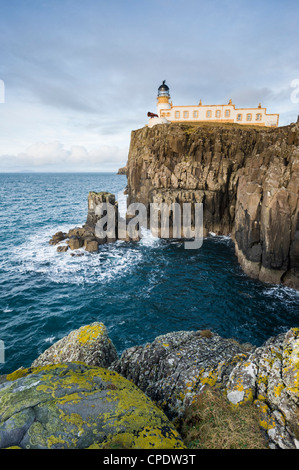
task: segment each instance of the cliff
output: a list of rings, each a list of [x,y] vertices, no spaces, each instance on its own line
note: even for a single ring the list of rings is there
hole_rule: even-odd
[[[180,202],[203,202],[204,237],[210,232],[218,234],[231,235],[235,243],[237,257],[244,270],[248,275],[266,282],[281,283],[299,290],[299,123],[275,129],[227,125],[219,126],[197,126],[181,124],[160,125],[150,128],[146,127],[132,132],[127,168],[128,188],[128,203],[139,202],[148,205],[153,202]]]
[[[127,169],[127,167],[126,166],[119,168],[118,172],[117,173],[117,174],[122,175],[126,175]]]

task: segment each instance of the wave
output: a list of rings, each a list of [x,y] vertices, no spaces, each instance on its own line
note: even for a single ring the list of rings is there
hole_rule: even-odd
[[[70,251],[63,253],[58,253],[55,246],[49,244],[49,240],[53,234],[59,230],[66,232],[74,227],[73,226],[47,227],[42,229],[31,235],[25,242],[18,246],[13,248],[11,254],[11,264],[5,268],[11,271],[19,270],[17,271],[22,274],[31,273],[46,275],[52,282],[59,283],[81,284],[84,283],[109,282],[123,276],[127,275],[141,259],[141,253],[132,246],[126,245],[118,242],[101,246],[98,253],[89,253],[82,249],[75,250],[72,254],[84,256],[71,256]]]

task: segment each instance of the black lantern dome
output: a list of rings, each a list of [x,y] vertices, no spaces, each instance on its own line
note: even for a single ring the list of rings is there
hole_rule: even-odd
[[[158,89],[158,96],[168,96],[168,97],[170,96],[169,92],[169,88],[165,83],[166,80],[163,80],[162,84]]]

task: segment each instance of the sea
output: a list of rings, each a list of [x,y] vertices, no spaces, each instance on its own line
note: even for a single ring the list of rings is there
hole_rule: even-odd
[[[225,338],[233,338],[241,343],[250,343],[260,347],[269,337],[285,332],[290,328],[299,326],[299,292],[286,287],[268,284],[249,278],[239,266],[230,237],[210,235],[204,239],[201,249],[185,250],[183,240],[156,239],[145,227],[140,242],[119,241],[101,246],[98,253],[86,253],[82,256],[71,256],[70,252],[58,253],[55,246],[49,245],[50,238],[58,231],[66,231],[86,223],[88,191],[108,191],[115,194],[121,210],[125,210],[126,198],[124,191],[127,183],[126,176],[112,173],[0,173],[0,336],[1,356],[0,374],[9,373],[21,367],[28,367],[46,349],[73,330],[95,322],[103,322],[119,354],[127,348],[153,341],[158,336],[172,331],[209,329]]]

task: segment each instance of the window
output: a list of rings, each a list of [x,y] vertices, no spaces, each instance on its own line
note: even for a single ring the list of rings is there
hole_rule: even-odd
[[[183,115],[185,119],[189,117],[189,112],[188,111],[184,111],[184,114]]]
[[[176,119],[180,118],[180,111],[175,111],[175,118],[178,118]]]
[[[216,118],[220,118],[221,114],[221,112],[222,111],[218,110],[216,112]]]
[[[237,117],[237,121],[241,121],[242,119],[242,114],[238,114]]]
[[[256,120],[258,121],[261,121],[262,116],[259,112],[256,116]]]
[[[193,114],[193,118],[198,118],[198,111],[194,111]]]
[[[211,110],[208,110],[206,114],[206,117],[209,118],[211,117]]]
[[[225,110],[225,117],[229,117],[230,115],[230,110]]]
[[[252,114],[248,113],[247,116],[247,121],[251,121],[252,119]]]

